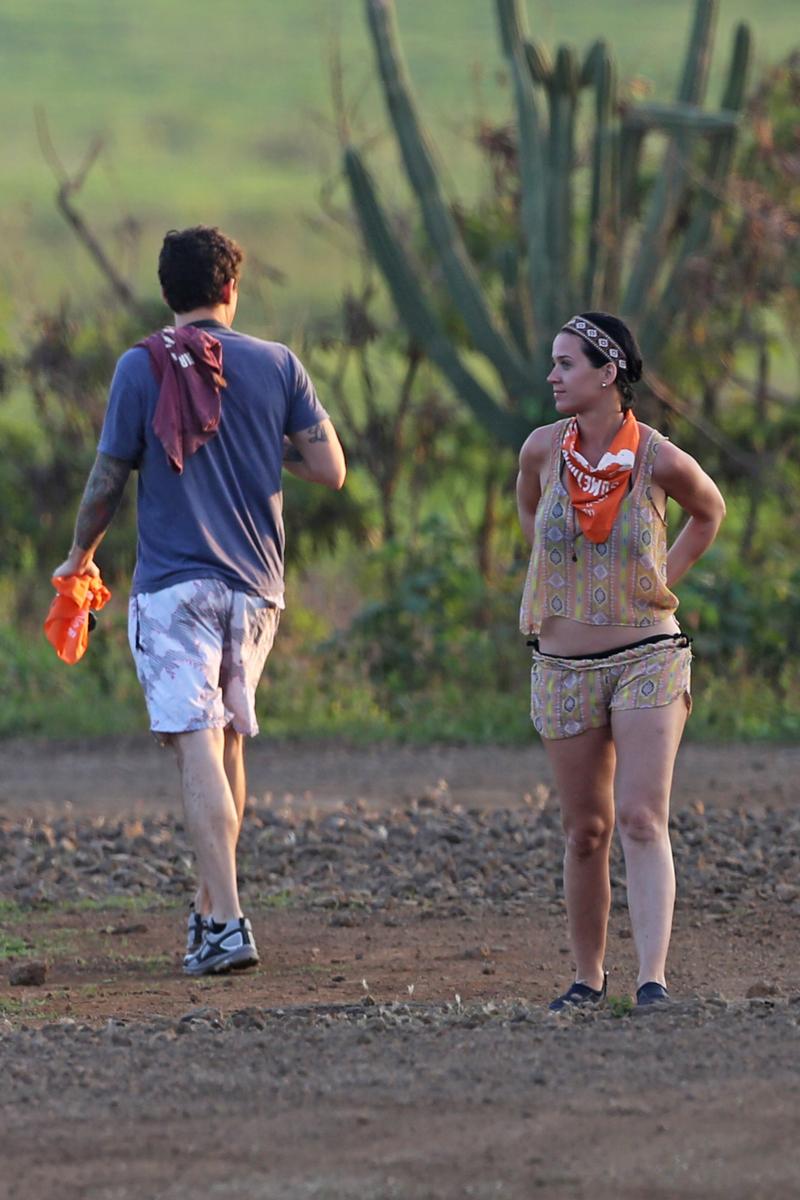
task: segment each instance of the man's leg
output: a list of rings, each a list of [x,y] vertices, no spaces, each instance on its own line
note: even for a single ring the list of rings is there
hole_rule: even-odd
[[[247,793],[244,759],[244,737],[235,731],[231,725],[224,729],[224,746],[223,763],[225,772],[233,798],[238,820],[238,831],[240,832],[245,810]]]
[[[229,597],[228,625],[222,651],[219,678],[227,713],[233,714],[238,724],[254,735],[258,730],[255,711],[255,692],[276,633],[281,611],[266,600],[243,593],[232,592]],[[223,766],[237,814],[237,842],[243,821],[247,795],[244,755],[244,734],[238,733],[230,723],[224,730]],[[195,910],[205,916],[210,913],[210,897],[201,869],[195,901]]]
[[[255,712],[255,691],[278,626],[280,611],[268,601],[244,593],[230,592],[227,598],[226,625],[217,680],[221,688],[227,716],[233,715],[238,724],[244,726],[251,735],[258,730]],[[244,736],[230,724],[223,729],[222,766],[235,812],[234,863],[235,849],[243,821],[247,794],[244,758]],[[211,915],[213,906],[211,892],[205,877],[202,863],[198,856],[198,886],[194,903],[195,911],[205,917]]]
[[[223,764],[226,777],[232,794],[237,816],[237,842],[242,825],[246,803],[246,777],[244,763],[244,737],[235,731],[231,725],[224,729],[224,741]],[[196,911],[204,916],[209,916],[212,907],[210,895],[200,871],[198,886],[195,896],[194,905]]]
[[[201,883],[199,898],[208,905],[208,913],[217,923],[224,923],[242,916],[238,895],[236,865],[236,846],[240,824],[240,819],[234,794],[225,769],[225,735],[222,729],[206,729],[174,735],[172,739],[177,751],[184,809],[188,832],[196,855]]]

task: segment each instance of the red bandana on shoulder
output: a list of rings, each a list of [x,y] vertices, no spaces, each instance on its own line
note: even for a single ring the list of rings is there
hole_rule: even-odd
[[[574,416],[568,423],[562,441],[561,451],[567,470],[567,489],[570,500],[576,512],[581,529],[587,539],[594,543],[604,542],[608,539],[632,473],[640,440],[639,426],[632,411],[628,410],[625,414],[622,425],[608,449],[595,468],[591,466],[580,451],[578,422]]]

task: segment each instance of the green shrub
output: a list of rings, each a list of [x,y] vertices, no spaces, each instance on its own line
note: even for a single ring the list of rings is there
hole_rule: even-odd
[[[124,611],[110,615],[100,614],[98,627],[91,636],[88,652],[80,662],[72,666],[60,661],[39,627],[28,628],[25,633],[0,624],[0,736],[29,734],[53,736],[86,736],[113,733],[132,733],[147,727],[144,705],[127,644],[126,618]]]

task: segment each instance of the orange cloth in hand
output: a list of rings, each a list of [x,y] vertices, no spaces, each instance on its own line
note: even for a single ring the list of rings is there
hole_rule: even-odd
[[[85,652],[88,644],[88,611],[102,609],[111,597],[111,593],[99,577],[87,575],[52,576],[52,582],[58,594],[53,600],[44,623],[45,636],[55,648],[58,655],[62,660],[70,664],[78,662]]]

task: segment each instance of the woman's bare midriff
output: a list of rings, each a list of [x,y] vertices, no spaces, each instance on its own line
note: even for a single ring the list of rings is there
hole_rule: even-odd
[[[643,627],[619,626],[611,625],[595,626],[579,622],[568,618],[552,617],[545,619],[538,639],[540,651],[545,654],[569,656],[598,653],[617,649],[649,637],[680,632],[680,627],[674,616],[670,616],[655,624]]]

